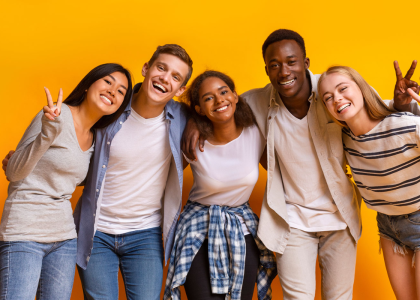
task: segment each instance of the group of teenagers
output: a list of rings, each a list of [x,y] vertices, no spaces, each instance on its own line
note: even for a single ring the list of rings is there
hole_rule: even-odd
[[[118,299],[118,273],[120,269],[128,299],[145,300],[160,299],[164,261],[170,261],[163,299],[181,299],[180,287],[184,286],[188,300],[252,300],[256,282],[258,300],[272,299],[270,284],[279,275],[284,299],[314,300],[316,260],[318,256],[322,279],[322,299],[337,300],[352,299],[357,244],[362,228],[360,210],[362,198],[370,209],[376,210],[380,241],[389,278],[397,299],[420,299],[420,256],[414,255],[420,247],[420,149],[419,86],[411,78],[417,65],[415,60],[406,75],[402,76],[398,63],[394,62],[397,78],[392,101],[383,101],[375,90],[351,67],[334,66],[319,76],[310,72],[303,38],[293,30],[279,29],[270,34],[262,46],[262,53],[270,83],[263,88],[253,89],[239,96],[233,80],[225,73],[209,70],[197,76],[188,87],[193,62],[185,50],[177,44],[160,45],[142,69],[143,82],[132,86],[130,71],[118,64],[103,64],[90,71],[64,101],[61,89],[55,104],[46,87],[47,105],[34,118],[14,151],[10,152],[3,161],[3,168],[10,183],[0,226],[0,300],[45,300],[70,299],[76,263],[82,284],[85,299]],[[248,200],[258,179],[260,163],[267,172],[267,182],[259,219],[251,209]],[[192,170],[194,180],[186,205],[182,208],[183,171],[189,164]],[[77,185],[85,186],[74,212],[69,200]]]

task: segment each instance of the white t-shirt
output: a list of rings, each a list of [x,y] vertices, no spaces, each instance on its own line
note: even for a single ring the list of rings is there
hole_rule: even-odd
[[[245,127],[239,137],[224,145],[214,145],[206,141],[204,152],[197,151],[197,156],[198,160],[195,162],[190,162],[194,178],[194,183],[189,195],[189,200],[197,202],[204,205],[214,205],[236,207],[241,205],[247,202],[258,179],[259,173],[259,162],[266,143],[257,126]],[[240,217],[244,234],[249,233],[242,218]]]
[[[310,133],[306,115],[303,119],[298,119],[290,113],[281,100],[280,100],[278,112],[275,119],[276,125],[282,129],[275,132],[275,147],[278,157],[285,193],[285,197],[289,220],[289,225],[294,228],[309,232],[340,230],[345,229],[347,225],[339,212],[331,195],[321,168]]]
[[[169,142],[168,128],[164,113],[155,118],[145,119],[138,114],[132,109],[130,115],[114,138],[110,148],[110,156],[104,184],[101,207],[97,225],[97,230],[110,234],[120,234],[136,230],[159,227],[162,220],[161,209],[162,205],[161,201],[167,181],[172,155]]]

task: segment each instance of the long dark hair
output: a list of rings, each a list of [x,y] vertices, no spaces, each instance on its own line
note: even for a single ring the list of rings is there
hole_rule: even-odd
[[[236,92],[234,81],[227,75],[221,72],[212,70],[208,70],[196,77],[187,90],[181,97],[181,100],[189,106],[192,116],[196,122],[201,135],[207,137],[213,134],[213,123],[205,116],[198,114],[195,109],[196,105],[200,106],[199,99],[199,90],[205,79],[212,77],[218,78],[225,82],[232,92]],[[244,101],[242,97],[238,96],[238,101],[234,115],[235,124],[240,127],[248,127],[256,124],[255,118],[249,105]]]
[[[63,103],[73,107],[80,106],[85,99],[85,92],[93,83],[102,78],[115,72],[119,72],[123,74],[127,77],[128,84],[127,91],[124,98],[123,102],[118,110],[114,113],[110,115],[106,115],[102,117],[96,122],[92,128],[103,128],[109,125],[120,117],[120,116],[126,108],[131,98],[132,94],[132,83],[131,76],[130,72],[119,64],[111,63],[106,63],[98,66],[91,70],[79,83],[76,87],[65,100]]]

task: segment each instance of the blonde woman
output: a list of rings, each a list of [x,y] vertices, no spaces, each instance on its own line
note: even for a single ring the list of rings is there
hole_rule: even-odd
[[[420,117],[406,112],[394,112],[387,107],[378,95],[356,71],[351,68],[342,66],[336,66],[328,69],[320,78],[318,84],[319,96],[335,121],[343,126],[343,143],[346,156],[356,183],[367,207],[377,211],[377,220],[380,237],[380,244],[383,250],[386,267],[391,284],[397,299],[420,299],[420,255],[415,255],[420,248],[420,149]],[[420,101],[418,84],[410,88],[401,86],[400,91],[409,93],[415,100]],[[402,76],[396,64],[397,76]]]

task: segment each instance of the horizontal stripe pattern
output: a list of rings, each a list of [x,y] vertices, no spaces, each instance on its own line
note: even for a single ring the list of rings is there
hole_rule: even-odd
[[[366,204],[371,208],[385,214],[394,215],[410,213],[420,208],[420,151],[418,146],[420,118],[409,113],[395,113],[386,117],[369,132],[360,136],[356,136],[347,128],[343,128],[343,144],[346,156],[352,171],[355,182]]]

